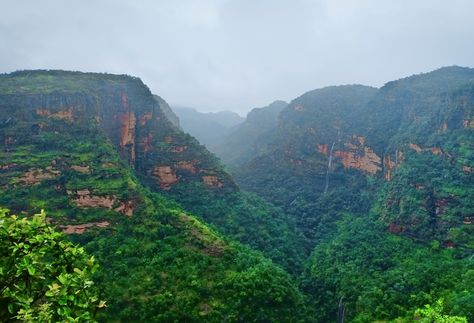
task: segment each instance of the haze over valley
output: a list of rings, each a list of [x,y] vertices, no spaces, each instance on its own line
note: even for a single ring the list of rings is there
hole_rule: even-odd
[[[0,322],[242,322],[474,322],[474,44],[473,4],[468,1],[274,1],[99,1],[78,3],[49,0],[41,1],[4,2],[0,23],[0,142]]]

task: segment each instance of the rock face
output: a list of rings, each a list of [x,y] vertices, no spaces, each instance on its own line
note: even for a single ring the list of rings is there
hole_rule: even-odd
[[[55,111],[54,112],[48,109],[42,108],[37,108],[35,113],[39,116],[44,116],[58,119],[65,120],[69,122],[73,122],[73,112],[74,108],[73,107],[69,107],[63,110]]]
[[[67,191],[68,195],[74,196],[72,200],[74,204],[75,204],[79,207],[101,207],[111,209],[116,201],[116,196],[98,196],[92,195],[91,191],[87,189],[79,190],[75,192],[71,191]]]
[[[171,185],[177,183],[178,179],[174,171],[171,166],[155,166],[155,167],[152,173],[153,177],[155,178],[162,189],[170,189]]]
[[[20,182],[26,185],[34,185],[39,183],[44,180],[48,180],[56,177],[61,173],[58,171],[53,169],[52,166],[49,166],[44,169],[31,169],[28,171],[21,177],[19,179]]]
[[[12,212],[34,214],[45,208],[57,229],[77,236],[71,238],[85,245],[104,265],[99,268],[104,295],[108,302],[108,313],[104,321],[221,321],[228,317],[238,317],[243,310],[238,306],[223,309],[221,304],[229,304],[232,297],[243,290],[228,281],[228,273],[245,283],[254,281],[253,277],[246,278],[253,268],[264,267],[264,275],[280,276],[281,280],[262,283],[262,291],[280,285],[278,295],[264,298],[273,306],[264,312],[245,303],[245,310],[251,313],[259,311],[267,318],[270,312],[295,313],[302,297],[294,286],[282,287],[293,279],[263,257],[236,242],[229,244],[223,236],[197,218],[184,214],[185,210],[209,221],[234,240],[251,241],[267,254],[297,254],[300,250],[288,250],[284,243],[269,241],[269,237],[292,234],[283,217],[253,198],[246,200],[218,160],[193,138],[183,132],[169,121],[162,109],[163,102],[159,102],[139,79],[127,76],[57,71],[26,71],[0,75],[0,206],[9,208]],[[201,291],[189,299],[186,295],[197,280]],[[136,315],[131,313],[142,305],[150,309]],[[262,238],[256,234],[261,228],[269,233]],[[287,310],[290,298],[295,300],[294,309]],[[204,305],[209,314],[194,312]],[[196,279],[182,273],[192,271],[198,275]],[[214,288],[227,279],[229,284]],[[119,280],[121,286],[110,289]],[[137,277],[147,277],[142,281],[136,281]]]
[[[136,155],[135,143],[136,139],[135,133],[136,119],[134,112],[127,112],[118,115],[117,118],[119,121],[121,126],[120,129],[120,139],[119,144],[122,151],[125,151],[128,156],[129,163],[134,166]],[[124,97],[126,98],[126,96],[121,96]],[[128,103],[126,106],[128,107]]]
[[[194,174],[198,171],[196,167],[194,166],[199,162],[195,160],[191,161],[180,161],[176,164],[176,168],[181,170],[185,170],[193,174]]]
[[[116,195],[104,195],[106,196],[93,195],[89,189],[84,189],[82,190],[72,191],[68,190],[67,193],[71,198],[73,204],[80,208],[97,208],[97,207],[109,209],[123,214],[127,216],[132,216],[134,209],[134,203],[131,201],[123,201],[119,202]]]
[[[352,136],[357,139],[357,146],[352,143],[346,143],[345,145],[348,151],[342,151],[336,150],[334,153],[334,157],[341,159],[341,162],[345,168],[354,168],[367,173],[371,174],[375,174],[382,170],[382,159],[369,147],[364,146],[365,142],[365,138],[360,136]]]
[[[103,221],[99,222],[93,222],[81,224],[73,225],[68,225],[60,226],[60,228],[63,233],[70,234],[82,234],[86,232],[88,230],[94,227],[101,228],[105,228],[109,226],[111,224],[107,221]]]
[[[0,95],[0,104],[7,106],[22,106],[22,112],[33,111],[28,121],[30,129],[24,134],[11,134],[2,138],[6,150],[14,148],[30,132],[40,135],[49,132],[59,134],[60,128],[52,121],[61,121],[85,129],[90,129],[92,125],[97,125],[99,131],[107,137],[119,151],[121,157],[143,177],[153,176],[157,188],[169,190],[177,183],[203,182],[198,173],[203,175],[216,173],[221,179],[221,186],[236,189],[235,185],[228,175],[224,175],[223,169],[209,152],[168,120],[167,115],[174,119],[170,108],[163,99],[152,95],[149,90],[139,79],[119,76],[106,76],[111,79],[104,81],[103,75],[88,74],[88,81],[80,91],[68,89],[61,93],[60,87],[68,84],[58,85],[58,91],[37,93],[11,93]],[[21,180],[27,185],[57,175],[48,170],[33,170]],[[13,109],[4,112],[14,120],[19,119],[18,110]],[[70,168],[80,172],[90,172],[84,168],[80,168],[76,165]],[[77,73],[79,80],[85,74]],[[187,161],[193,160],[192,168]],[[172,121],[177,125],[177,120]]]
[[[300,227],[306,231],[308,221],[325,227],[317,221],[321,206],[331,204],[328,200],[341,202],[331,207],[335,214],[342,209],[351,213],[367,214],[371,203],[375,203],[376,197],[369,203],[365,199],[356,200],[369,187],[381,195],[379,209],[381,213],[380,219],[385,223],[390,232],[429,239],[429,235],[442,239],[450,232],[449,228],[457,228],[472,211],[472,205],[465,197],[471,193],[470,184],[474,162],[472,158],[474,90],[472,84],[474,69],[452,67],[387,83],[380,89],[357,86],[337,86],[310,91],[295,99],[279,113],[278,123],[259,144],[259,148],[250,161],[236,168],[234,174],[241,187],[255,192],[284,208],[298,219],[302,217]],[[449,199],[449,216],[437,216],[435,200]],[[468,236],[472,233],[466,229],[459,228]],[[303,218],[306,214],[313,214],[315,218]],[[351,201],[349,206],[343,204],[345,200]],[[309,229],[308,236],[314,233]]]
[[[219,188],[223,186],[223,185],[219,180],[217,176],[203,176],[202,179],[203,181],[207,186]]]

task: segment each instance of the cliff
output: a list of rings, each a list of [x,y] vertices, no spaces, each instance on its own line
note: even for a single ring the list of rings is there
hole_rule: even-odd
[[[235,169],[236,178],[242,187],[254,191],[294,215],[300,227],[310,239],[318,239],[320,232],[327,231],[342,212],[365,214],[372,210],[378,213],[378,220],[386,224],[387,230],[424,240],[437,239],[444,244],[470,246],[472,227],[468,223],[474,208],[467,196],[472,195],[472,147],[468,143],[474,140],[471,124],[474,106],[472,101],[474,69],[449,67],[391,82],[379,89],[354,85],[331,87],[310,91],[292,101],[279,115],[278,124],[256,152],[256,156],[246,164]],[[334,215],[327,218],[324,213]],[[440,203],[448,206],[439,208]]]
[[[18,213],[34,213],[44,208],[48,211],[49,221],[76,241],[81,242],[99,261],[101,268],[97,280],[109,307],[100,319],[107,321],[220,321],[261,310],[268,318],[299,314],[301,295],[289,275],[262,256],[224,236],[194,215],[174,201],[194,188],[198,193],[196,207],[206,208],[209,201],[202,198],[208,195],[240,197],[239,189],[210,153],[171,123],[162,109],[163,105],[138,78],[117,75],[56,71],[24,71],[0,76],[0,204]],[[269,291],[278,286],[278,293],[267,293],[265,299],[280,304],[276,307],[247,301],[247,296],[258,291],[245,289],[254,283],[258,280],[262,290]],[[207,215],[237,237],[221,210]],[[257,228],[269,224],[254,217]],[[251,234],[240,231],[240,239],[250,239]],[[261,245],[272,244],[268,238],[262,238]],[[224,198],[216,198],[215,203],[224,203]],[[252,220],[242,212],[244,221]]]

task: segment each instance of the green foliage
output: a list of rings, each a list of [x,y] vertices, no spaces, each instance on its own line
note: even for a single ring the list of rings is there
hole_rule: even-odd
[[[221,163],[192,137],[185,134],[166,119],[165,102],[153,96],[140,80],[125,76],[56,71],[25,71],[0,76],[0,203],[17,212],[35,213],[48,206],[52,222],[61,226],[90,225],[86,230],[71,234],[70,239],[83,245],[103,266],[93,276],[109,307],[98,316],[103,321],[308,321],[329,322],[345,317],[346,321],[359,322],[420,319],[435,321],[459,316],[474,321],[473,215],[472,189],[474,160],[472,127],[474,99],[473,70],[451,68],[386,84],[381,90],[360,86],[331,87],[306,93],[281,111],[277,126],[255,134],[255,159],[234,171],[241,185],[260,196],[241,192]],[[381,158],[376,174],[342,164],[343,152],[352,151],[354,159],[362,159],[369,147]],[[157,173],[161,166],[171,170],[172,185],[161,182]],[[390,182],[385,181],[390,159],[397,164]],[[35,275],[37,270],[26,261],[23,268],[24,275]],[[55,282],[45,282],[48,295],[56,296]],[[131,217],[122,213],[124,202],[133,207]],[[48,307],[31,315],[48,317]],[[217,179],[216,186],[205,181],[203,175]],[[63,116],[73,106],[73,117]],[[338,153],[328,157],[331,145]],[[443,306],[435,302],[444,298]],[[78,192],[87,193],[79,199]]]
[[[429,305],[425,305],[425,308],[416,309],[414,319],[422,323],[466,323],[468,322],[465,317],[445,315],[441,313],[443,313],[443,299],[439,299],[433,306]]]
[[[94,321],[94,315],[97,309],[105,306],[105,302],[99,300],[97,292],[91,277],[97,268],[93,257],[89,257],[82,248],[66,241],[64,235],[54,231],[46,222],[46,216],[44,212],[35,215],[30,219],[14,215],[8,216],[8,211],[0,208],[0,320],[4,322],[13,321],[38,322],[87,322]]]
[[[295,259],[286,259],[286,254],[298,255],[296,251],[284,246],[285,235],[279,233],[288,228],[282,215],[268,206],[260,207],[258,198],[244,198],[216,158],[190,137],[169,123],[146,87],[134,78],[92,74],[37,71],[0,76],[5,82],[0,85],[0,144],[1,148],[0,203],[19,213],[34,213],[47,206],[50,220],[62,230],[70,229],[69,239],[79,243],[103,265],[93,276],[108,306],[97,318],[102,321],[147,322],[159,321],[216,322],[238,320],[242,311],[251,320],[253,312],[267,320],[299,321],[304,319],[305,306],[295,278],[259,253],[221,235],[225,228],[239,228],[228,235],[260,248],[275,258],[292,265]],[[205,209],[205,203],[209,203],[209,219],[217,219],[225,211],[226,219],[235,218],[238,225],[234,227],[225,221],[211,227],[186,211],[169,196],[178,197],[179,189],[165,196],[151,192],[142,183],[150,184],[153,167],[194,160],[200,172],[179,171],[177,175],[183,188],[195,187],[196,208]],[[132,110],[137,120],[135,132],[136,149],[132,155],[131,144],[122,145],[119,121],[128,116]],[[202,174],[217,175],[224,185],[221,190],[202,185]],[[72,106],[72,120],[58,118],[53,114],[64,110]],[[142,138],[152,138],[148,152],[143,150]],[[131,213],[123,214],[121,207],[126,203],[132,207]],[[278,241],[279,246],[272,248],[272,241]],[[154,117],[146,123],[150,111]],[[36,109],[45,109],[46,113],[38,113]],[[270,221],[274,218],[279,221],[276,225]],[[190,201],[189,194],[182,201]],[[267,225],[270,231],[264,234]]]
[[[304,256],[309,253],[305,249],[303,237],[299,235],[294,223],[290,218],[280,210],[255,195],[239,191],[233,192],[224,192],[217,190],[210,190],[201,183],[194,183],[186,185],[178,185],[166,195],[175,198],[185,207],[224,234],[263,253],[268,257],[288,271],[296,275],[300,273],[303,267]]]
[[[459,314],[470,315],[473,306],[459,307],[454,305],[463,301],[461,295],[456,295],[455,291],[467,291],[474,286],[463,273],[472,270],[474,265],[467,260],[463,261],[457,260],[453,251],[440,249],[433,250],[404,238],[385,233],[383,227],[372,224],[363,218],[346,217],[338,226],[338,230],[334,237],[316,247],[310,261],[311,274],[317,287],[318,303],[328,309],[326,313],[337,313],[338,303],[342,297],[346,310],[347,316],[357,322],[373,321],[379,319],[392,319],[400,316],[404,316],[418,306],[431,302],[444,295],[449,299],[449,310]]]

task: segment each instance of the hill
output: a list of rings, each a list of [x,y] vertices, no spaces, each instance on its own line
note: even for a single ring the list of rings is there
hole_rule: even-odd
[[[192,108],[182,107],[173,107],[173,111],[176,113],[180,120],[180,123],[184,131],[192,135],[208,148],[212,150],[229,132],[231,128],[241,123],[244,119],[235,112],[225,111],[202,113]]]
[[[246,319],[271,320],[301,316],[302,296],[293,279],[283,270],[260,254],[229,239],[178,204],[167,192],[176,186],[197,185],[202,189],[225,195],[227,191],[239,196],[238,188],[211,155],[191,137],[183,133],[168,120],[159,102],[138,78],[117,75],[56,71],[22,71],[0,76],[0,142],[1,146],[0,187],[0,204],[17,213],[34,213],[46,208],[51,222],[97,257],[101,269],[96,279],[109,308],[99,319],[109,321],[216,321]],[[249,236],[239,228],[241,236]]]
[[[308,249],[314,248],[308,263],[306,291],[316,296],[330,292],[331,297],[316,297],[315,306],[328,308],[325,312],[334,315],[322,317],[320,321],[337,320],[335,313],[343,313],[358,322],[402,317],[413,304],[432,303],[436,297],[446,297],[451,314],[462,313],[472,319],[472,307],[460,305],[474,297],[463,273],[472,272],[471,256],[474,251],[473,203],[474,129],[474,68],[448,67],[390,82],[378,89],[357,85],[329,87],[308,92],[295,99],[279,113],[278,122],[250,161],[232,169],[238,184],[282,208],[295,219],[298,228],[305,234]],[[411,302],[406,301],[407,293],[411,294]]]
[[[278,115],[288,104],[283,101],[276,101],[265,107],[252,109],[247,115],[244,122],[233,127],[230,131],[219,143],[213,150],[222,160],[225,164],[234,165],[241,164],[250,160],[259,148],[258,147],[260,142],[265,142],[265,137],[277,124]]]

